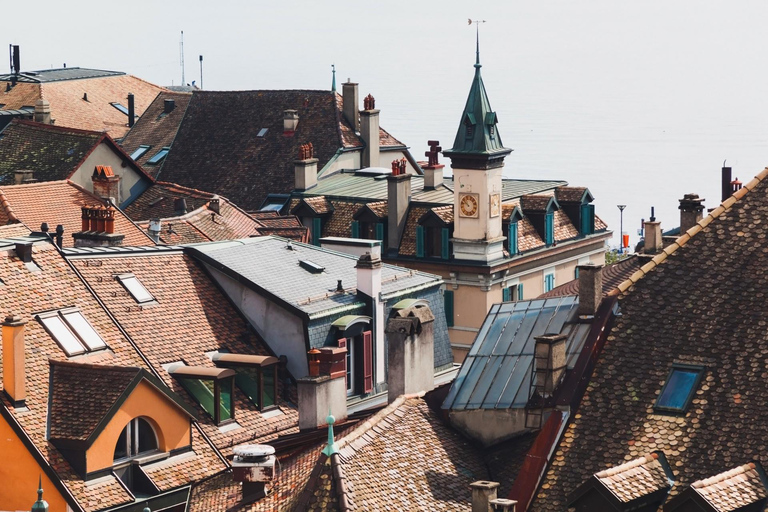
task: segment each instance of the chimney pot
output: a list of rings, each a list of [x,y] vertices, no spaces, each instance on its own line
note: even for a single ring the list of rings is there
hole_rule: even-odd
[[[92,183],[93,193],[99,197],[108,201],[113,204],[117,203],[121,200],[120,193],[120,185],[121,177],[113,172],[112,166],[98,165],[94,167],[91,179]]]
[[[602,272],[603,266],[590,263],[577,266],[579,277],[579,307],[578,311],[579,315],[584,315],[591,316],[596,313],[602,299]]]
[[[20,242],[15,244],[15,249],[17,256],[22,262],[27,263],[32,261],[32,242]]]
[[[314,430],[319,426],[325,424],[329,411],[339,422],[347,418],[346,369],[346,347],[325,347],[321,349],[314,348],[308,351],[309,367],[309,375],[297,380],[299,423],[300,430]]]
[[[294,161],[295,185],[295,190],[307,190],[317,184],[317,165],[319,160],[314,157],[314,149],[312,143],[308,143],[300,145],[298,155],[298,159]]]
[[[133,93],[128,93],[127,97],[128,105],[128,126],[131,127],[135,124],[135,104],[134,97]]]
[[[47,233],[49,230],[49,225],[45,222],[43,222],[40,227],[41,232]]]
[[[680,235],[682,235],[699,222],[703,217],[703,213],[704,207],[703,203],[704,199],[699,197],[697,194],[685,194],[683,198],[679,200],[680,218]]]
[[[34,107],[34,121],[39,123],[46,124],[51,124],[51,114],[50,103],[44,99],[40,99],[35,102]]]
[[[497,498],[489,501],[493,511],[498,512],[515,512],[516,510],[517,501],[507,499]]]
[[[25,379],[25,357],[24,332],[26,321],[22,320],[19,315],[7,315],[2,326],[2,341],[3,389],[12,401],[15,407],[23,407],[26,398]]]
[[[220,198],[218,195],[214,195],[209,202],[208,208],[213,212],[217,214],[221,214],[220,211]]]
[[[646,221],[644,228],[644,253],[649,254],[655,254],[661,251],[663,247],[662,233],[660,223],[661,222],[655,221],[655,217],[652,217],[653,221]]]
[[[499,483],[488,481],[477,481],[470,484],[472,491],[472,512],[492,512],[490,501],[496,499]]]
[[[187,207],[186,198],[178,198],[174,200],[174,205],[175,215],[183,215],[187,213]]]

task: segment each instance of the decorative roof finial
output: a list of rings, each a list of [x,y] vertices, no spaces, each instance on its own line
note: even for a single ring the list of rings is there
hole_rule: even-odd
[[[484,20],[472,20],[471,17],[468,21],[468,25],[476,24],[476,59],[475,68],[479,70],[480,66],[481,67],[479,55],[479,24],[487,22]]]
[[[41,474],[39,477],[39,484],[37,494],[38,494],[38,498],[31,508],[31,512],[48,512],[49,506],[47,502],[43,498],[43,491],[42,487]]]
[[[322,452],[324,454],[329,457],[334,454],[338,454],[338,447],[335,441],[334,436],[333,426],[335,422],[335,419],[331,412],[329,408],[329,414],[326,419],[328,426],[328,443]]]
[[[335,72],[336,74],[335,68],[335,64],[332,64],[332,77],[333,75],[332,82],[332,92],[336,92],[336,87]]]

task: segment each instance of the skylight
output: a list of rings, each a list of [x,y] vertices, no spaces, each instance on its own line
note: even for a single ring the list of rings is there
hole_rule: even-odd
[[[325,269],[324,267],[311,261],[307,260],[300,260],[299,265],[306,270],[312,273],[322,273]]]
[[[267,128],[263,128],[258,132],[257,137],[264,137],[266,134],[268,130]]]
[[[68,356],[72,356],[92,351],[100,350],[108,347],[104,341],[78,309],[74,308],[43,313],[36,316],[51,336],[62,348]]]
[[[139,159],[140,158],[149,150],[151,146],[147,145],[140,145],[130,156],[134,161]]]
[[[152,295],[134,275],[129,273],[130,274],[123,274],[115,276],[115,277],[126,289],[137,303],[145,303],[154,301],[155,299]]]
[[[124,114],[127,115],[129,114],[128,108],[121,104],[116,102],[111,102],[110,104],[115,108]]]
[[[170,147],[164,147],[157,153],[146,162],[146,163],[151,165],[155,165],[161,162],[167,155],[169,151]]]
[[[702,376],[704,368],[699,366],[681,365],[673,365],[654,407],[656,410],[674,412],[685,412],[690,404]]]

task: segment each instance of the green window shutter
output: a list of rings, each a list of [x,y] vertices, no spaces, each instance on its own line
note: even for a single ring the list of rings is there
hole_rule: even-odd
[[[585,235],[590,234],[589,223],[589,204],[582,204],[581,207],[580,217],[581,223],[580,230],[580,234]]]
[[[424,226],[416,226],[416,257],[424,257],[424,249],[425,241]]]
[[[517,286],[518,294],[518,300],[524,300],[524,294],[523,283],[519,283]]]
[[[352,221],[351,226],[351,237],[354,238],[359,238],[359,225],[358,221]]]
[[[508,250],[511,255],[516,255],[518,252],[518,222],[511,222],[508,227]]]
[[[383,223],[380,222],[375,224],[376,235],[376,239],[380,241],[384,241],[384,227]]]
[[[549,274],[544,276],[545,293],[551,291],[554,287],[554,276],[553,274]]]
[[[444,290],[444,306],[446,319],[448,327],[454,327],[454,292],[451,290]]]
[[[589,233],[592,234],[595,232],[595,207],[593,204],[589,204]]]
[[[321,231],[322,227],[320,218],[313,218],[312,241],[313,245],[319,246],[320,245],[319,241],[322,236]]]
[[[441,233],[441,255],[442,259],[448,260],[450,257],[450,247],[449,242],[450,236],[448,228],[442,228]]]
[[[545,215],[545,244],[548,246],[552,245],[554,241],[554,213],[550,212]]]
[[[578,264],[575,269],[574,276],[575,279],[578,279],[579,277],[579,271]]]
[[[504,288],[503,289],[503,302],[510,302],[512,299],[511,294],[512,296],[512,288],[510,287],[506,287]]]

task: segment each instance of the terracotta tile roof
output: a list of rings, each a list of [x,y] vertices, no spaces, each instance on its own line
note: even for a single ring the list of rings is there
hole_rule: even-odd
[[[762,469],[758,470],[758,464],[750,463],[727,471],[715,476],[694,482],[690,486],[692,490],[698,494],[711,506],[713,511],[720,512],[728,512],[738,510],[742,507],[754,504],[762,500],[764,504],[768,494],[764,480],[764,472],[761,478]]]
[[[380,219],[386,219],[388,216],[388,201],[378,201],[376,202],[370,202],[365,204],[362,208],[369,210],[373,215]],[[358,213],[356,216],[360,214]]]
[[[544,212],[552,199],[551,195],[542,195],[523,195],[520,199],[520,204],[524,214],[528,214],[530,212]]]
[[[67,179],[77,170],[82,162],[103,139],[104,133],[56,127],[22,120],[15,120],[5,128],[0,136],[0,183],[14,184],[14,170],[33,170],[36,181],[49,181]]]
[[[588,189],[585,187],[572,187],[560,186],[555,189],[555,196],[558,202],[574,202],[581,203],[585,193]]]
[[[265,228],[299,228],[303,227],[299,218],[293,215],[279,216],[273,216],[259,219],[261,226]]]
[[[252,330],[249,323],[238,313],[223,294],[193,259],[179,251],[163,251],[140,257],[127,251],[121,256],[113,252],[106,257],[88,256],[71,260],[109,310],[126,330],[154,367],[159,368],[164,364],[182,360],[189,366],[216,367],[206,353],[220,349],[243,354],[272,355],[266,345]],[[282,399],[283,393],[295,397],[295,388],[285,389],[280,381],[279,401],[281,414],[275,417],[264,417],[237,387],[235,394],[235,418],[240,428],[223,432],[178,382],[163,370],[161,374],[163,382],[197,409],[201,428],[223,453],[229,453],[232,446],[248,442],[263,442],[297,429],[297,411]],[[112,276],[128,272],[133,273],[156,300],[156,304],[139,308],[134,300]]]
[[[263,220],[277,217],[279,216],[279,212],[273,210],[265,211],[256,211],[248,210],[248,214],[260,221]]]
[[[75,244],[71,234],[82,231],[81,208],[88,205],[105,204],[102,200],[89,192],[69,181],[53,181],[0,187],[0,211],[5,210],[7,215],[7,203],[18,220],[37,232],[43,222],[47,222],[52,233],[58,224],[62,224],[64,228],[63,245],[70,248]],[[153,241],[136,225],[129,220],[121,211],[117,209],[115,217],[115,233],[124,234],[123,246],[141,246],[154,245]]]
[[[555,241],[559,242],[578,237],[580,235],[577,227],[573,225],[564,211],[560,210],[556,210],[554,213],[554,237]]]
[[[53,360],[50,363],[51,386],[50,439],[83,440],[87,439],[129,385],[140,372],[140,368],[102,365],[90,365],[66,363]]]
[[[358,203],[354,203],[342,201],[332,201],[333,214],[325,223],[323,227],[323,236],[328,236],[347,237],[351,236],[351,226],[354,215],[359,209],[361,205]]]
[[[36,101],[41,99],[41,89],[40,84],[24,83],[20,82],[8,92],[4,83],[0,89],[0,104],[4,105],[3,110],[17,110],[23,107],[34,107]]]
[[[647,260],[639,258],[636,254],[615,263],[607,265],[603,268],[603,295],[605,296],[617,289],[619,285],[640,269],[640,268]],[[546,298],[563,296],[568,295],[578,295],[579,291],[579,283],[578,279],[574,279],[539,296],[539,298]]]
[[[186,187],[173,183],[157,181],[149,187],[129,205],[124,208],[125,213],[136,222],[148,221],[153,218],[169,218],[177,216],[174,201],[182,198],[186,199],[187,211],[193,211],[207,204],[215,194]]]
[[[509,221],[510,218],[515,209],[520,207],[519,200],[515,200],[517,201],[513,201],[502,203],[502,221],[505,222]]]
[[[759,426],[768,423],[763,368],[758,362],[767,349],[762,325],[768,320],[763,294],[768,282],[764,269],[768,264],[761,240],[765,233],[759,220],[768,216],[768,172],[767,168],[619,286],[622,316],[618,318],[601,355],[579,409],[553,456],[557,463],[548,470],[532,511],[561,511],[564,506],[564,496],[592,474],[616,460],[630,460],[650,450],[662,449],[673,463],[675,485],[670,494],[675,495],[692,482],[723,471],[739,460],[765,461],[764,436]],[[674,362],[704,366],[702,378],[684,415],[658,414],[653,406]]]
[[[664,467],[665,460],[660,458],[658,453],[651,454],[608,469],[595,474],[596,480],[604,486],[622,503],[628,503],[636,499],[644,497],[657,491],[670,488],[671,484]]]
[[[334,207],[330,201],[324,196],[318,196],[316,197],[307,197],[301,200],[301,202],[310,208],[315,214],[319,215],[323,215],[331,213],[334,211]]]
[[[537,231],[528,219],[524,218],[518,222],[518,247],[519,251],[524,252],[545,247],[546,245],[544,241],[540,236]]]
[[[447,206],[435,207],[430,210],[445,223],[448,224],[453,223],[454,219],[454,214],[453,205],[445,205]]]
[[[277,236],[299,242],[305,243],[309,243],[309,232],[308,228],[301,226],[303,227],[283,228],[276,228],[264,227],[257,230],[259,236]]]
[[[172,145],[193,94],[180,92],[161,91],[154,99],[141,116],[141,118],[123,137],[121,144],[129,155],[143,145],[151,146],[137,161],[151,176],[155,177],[162,167],[162,162],[158,165],[149,165],[145,163],[161,149]],[[169,113],[165,113],[165,100],[174,100],[175,108]]]
[[[411,206],[407,214],[406,223],[399,247],[399,255],[412,256],[416,256],[416,230],[419,220],[423,215],[429,211],[429,208],[425,207]]]
[[[0,239],[16,237],[25,236],[29,235],[31,232],[31,230],[21,223],[5,225],[0,226]],[[2,219],[4,209],[0,208],[0,219]]]

